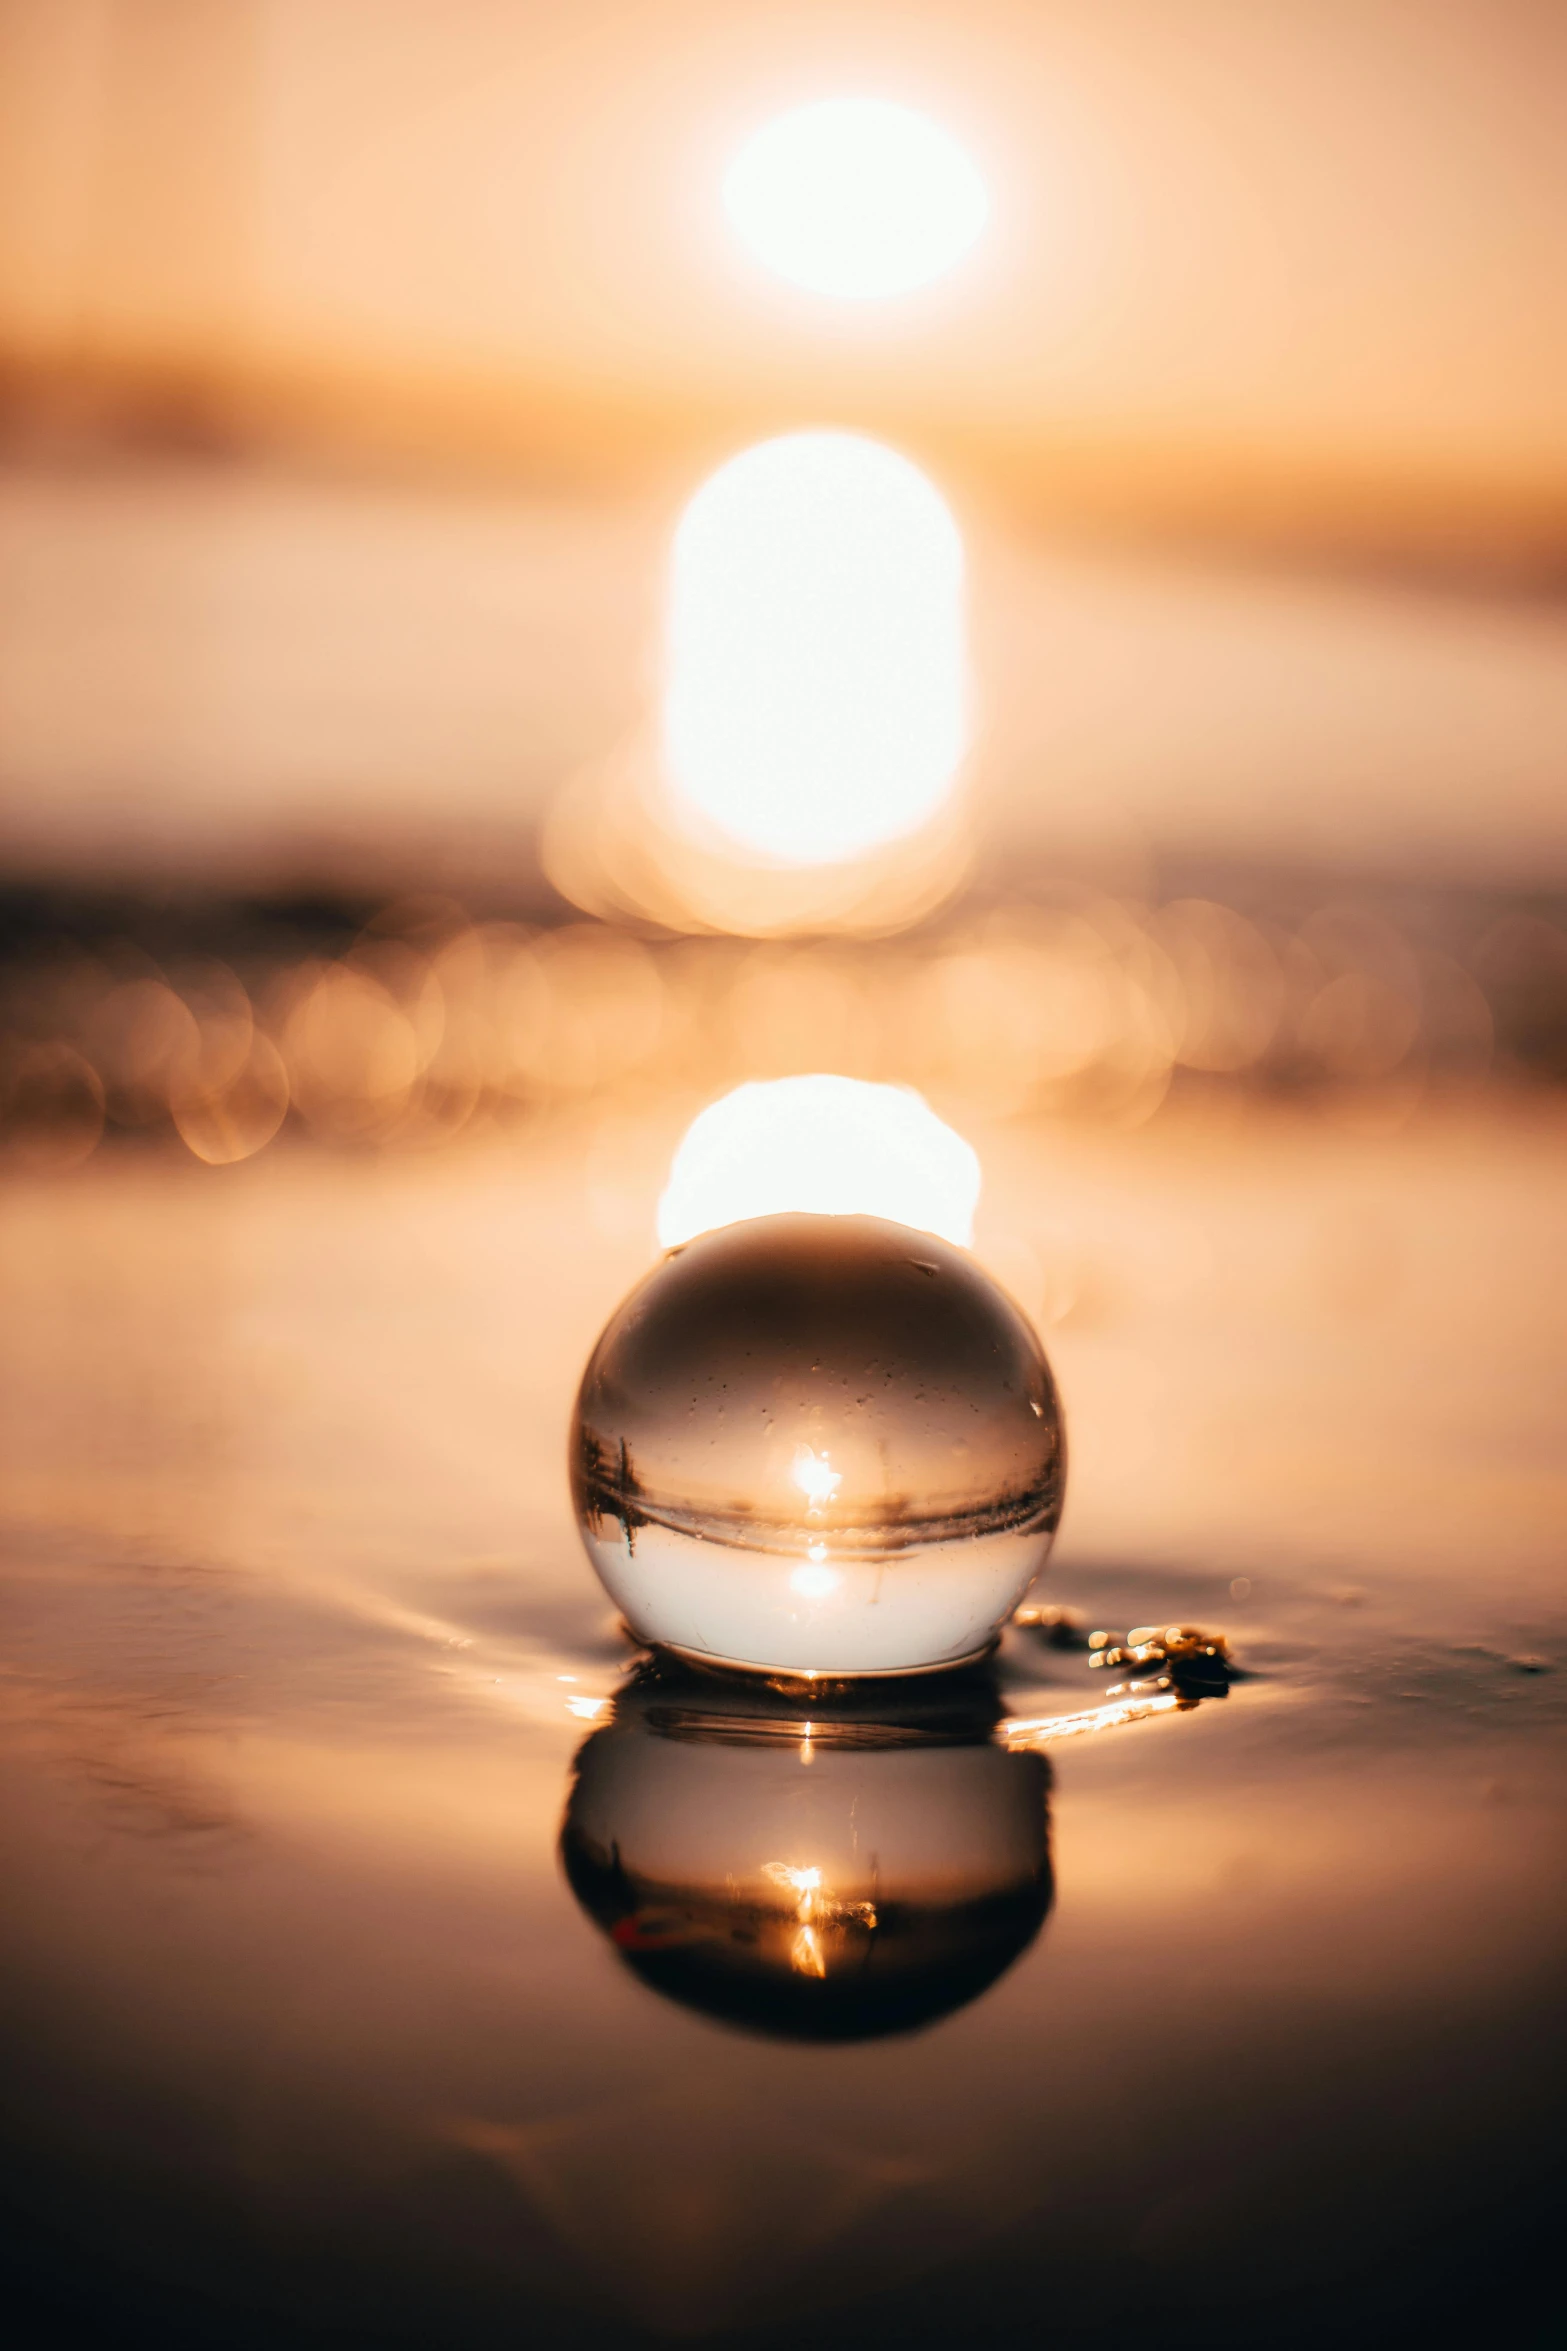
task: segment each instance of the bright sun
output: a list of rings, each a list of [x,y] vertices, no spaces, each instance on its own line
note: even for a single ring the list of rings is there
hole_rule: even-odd
[[[836,98],[794,110],[753,135],[726,175],[723,193],[727,212],[743,242],[780,276],[811,291],[847,300],[892,296],[919,288],[949,269],[976,242],[990,210],[985,184],[963,149],[934,123],[899,105],[871,98]]]

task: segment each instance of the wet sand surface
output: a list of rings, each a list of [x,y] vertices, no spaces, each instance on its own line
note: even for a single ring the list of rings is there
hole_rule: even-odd
[[[564,1438],[577,1374],[602,1320],[647,1262],[653,1200],[689,1105],[377,1161],[290,1147],[223,1174],[125,1147],[62,1179],[8,1178],[2,1227],[4,1544],[0,2137],[12,2339],[279,2345],[976,2342],[1400,2343],[1443,2323],[1532,2345],[1558,2339],[1546,2251],[1560,2192],[1566,1331],[1562,1112],[1492,1099],[1380,1122],[1281,1110],[1172,1111],[1132,1135],[1018,1125],[977,1136],[988,1177],[978,1245],[1041,1315],[1072,1431],[1067,1517],[1044,1594],[1115,1630],[1178,1619],[1225,1632],[1241,1675],[1223,1699],[1061,1743],[1028,1766],[1049,1837],[1010,1943],[964,1975],[978,1910],[946,1911],[913,2024],[841,2039],[804,2039],[758,1994],[744,2017],[703,2006],[702,1941],[744,1867],[806,1861],[803,1822],[897,1817],[914,1842],[913,1878],[882,1924],[914,1945],[958,1875],[1001,1847],[984,1730],[802,1752],[786,1729],[613,1704],[637,1665],[581,1555],[565,1491]],[[658,1949],[607,1921],[561,1863],[562,1824],[581,1750],[599,1804],[686,1838]],[[1085,1653],[1011,1633],[975,1717],[1072,1715],[1103,1696]]]

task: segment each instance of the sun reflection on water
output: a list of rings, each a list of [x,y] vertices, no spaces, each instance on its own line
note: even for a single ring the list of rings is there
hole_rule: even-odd
[[[952,788],[967,742],[963,547],[957,525],[935,487],[910,461],[871,439],[845,432],[805,432],[761,443],[728,462],[695,493],[679,525],[672,554],[663,727],[664,757],[680,804],[733,843],[791,865],[814,866],[853,857],[912,832],[936,812]]]

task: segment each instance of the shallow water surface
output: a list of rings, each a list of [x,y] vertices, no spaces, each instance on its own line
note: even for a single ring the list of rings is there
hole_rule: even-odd
[[[646,1675],[576,1550],[563,1465],[572,1385],[597,1325],[641,1263],[587,1232],[563,1139],[505,1163],[433,1161],[393,1173],[301,1154],[222,1186],[129,1157],[10,1203],[1,1824],[3,1862],[5,2291],[20,2341],[392,2345],[963,2342],[1399,2343],[1442,2321],[1529,2344],[1555,2340],[1544,2247],[1559,2191],[1563,1614],[1556,1592],[1560,1476],[1536,1415],[1562,1344],[1541,1269],[1559,1238],[1552,1156],[1537,1139],[1434,1132],[1398,1144],[1406,1313],[1325,1307],[1316,1289],[1137,1286],[1135,1241],[1186,1217],[1281,1265],[1321,1215],[1374,1214],[1382,1162],[1339,1140],[1294,1174],[1276,1139],[1231,1135],[1199,1172],[1179,1136],[1050,1147],[1052,1193],[1105,1304],[1048,1334],[1083,1469],[1048,1592],[1103,1629],[1184,1621],[1227,1633],[1239,1675],[1222,1698],[1012,1753],[1005,1720],[1071,1721],[1105,1700],[1087,1651],[1014,1630],[990,1672],[801,1717],[797,1693]],[[1025,1193],[1026,1137],[993,1154],[998,1213]]]

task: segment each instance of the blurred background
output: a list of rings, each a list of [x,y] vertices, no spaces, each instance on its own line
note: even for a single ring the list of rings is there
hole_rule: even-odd
[[[1385,1127],[1442,1090],[1554,1085],[1567,1075],[1567,242],[1558,115],[1567,27],[1546,0],[1386,0],[855,7],[441,0],[0,0],[0,854],[7,921],[0,1098],[12,1158],[55,1169],[131,1137],[227,1164],[293,1134],[377,1150],[451,1142],[567,1106],[703,1098],[743,1077],[823,1069],[917,1084],[953,1116],[1145,1122],[1185,1095],[1343,1095]],[[693,499],[740,452],[814,428],[893,450],[959,547],[936,656],[882,659],[848,833],[796,840],[725,815],[723,774],[748,789],[725,692],[841,559],[828,492],[819,537],[789,558],[735,499],[698,579]],[[981,176],[989,213],[958,261],[885,299],[845,300],[767,267],[720,198],[745,141],[788,110],[839,90],[893,99],[942,127]],[[919,554],[849,583],[844,611],[879,608]],[[900,804],[909,741],[952,748]]]
[[[1556,2344],[1562,1898],[1548,1729],[1562,1712],[1567,1362],[1567,7],[1544,0],[0,0],[0,1875],[6,1887],[0,2298],[29,2343],[327,2344],[720,2343],[745,2351],[900,2341],[1387,2345],[1465,2319],[1472,2339]],[[977,1253],[1040,1326],[1065,1404],[1072,1467],[1043,1628],[1008,1632],[992,1696],[1025,1721],[1099,1696],[1070,1628],[1200,1623],[1238,1662],[1232,1699],[1061,1750],[1030,1898],[1060,1896],[1032,1956],[921,2037],[803,2050],[668,2004],[575,1905],[557,1855],[571,1774],[604,1770],[670,1815],[618,1625],[582,1554],[565,1472],[572,1397],[596,1333],[652,1261],[673,1155],[742,1086],[746,1181],[917,1178],[923,1129]],[[966,1866],[989,1832],[939,1787],[969,1749],[825,1754],[814,1790],[904,1765]],[[671,1739],[724,1896],[751,1754]],[[739,1201],[672,1184],[671,1238]]]

